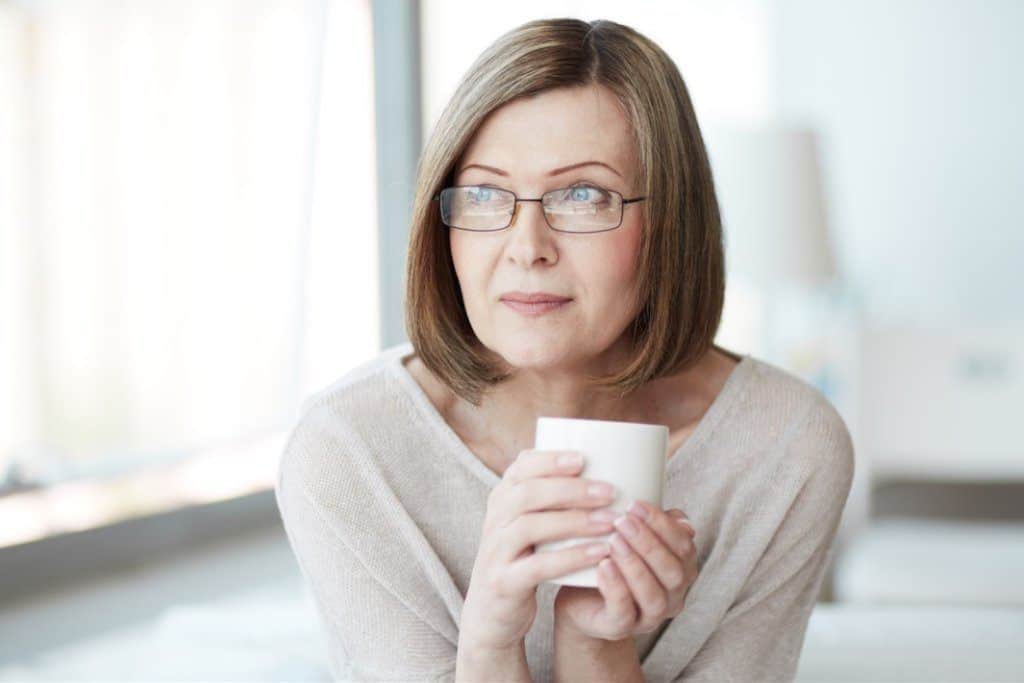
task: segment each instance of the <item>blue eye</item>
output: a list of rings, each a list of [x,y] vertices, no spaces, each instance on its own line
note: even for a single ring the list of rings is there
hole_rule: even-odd
[[[599,187],[587,184],[581,184],[569,187],[567,192],[563,195],[568,201],[581,202],[593,205],[605,203],[608,199],[607,193]]]
[[[571,188],[571,198],[574,200],[583,201],[587,200],[590,188],[584,186],[578,187]]]

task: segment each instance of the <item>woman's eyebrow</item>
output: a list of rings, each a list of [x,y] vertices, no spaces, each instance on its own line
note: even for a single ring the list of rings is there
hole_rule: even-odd
[[[591,160],[577,163],[556,169],[549,173],[547,177],[552,177],[586,165],[596,165],[605,167],[621,178],[621,174],[613,167],[603,162]],[[507,172],[497,168],[475,163],[461,167],[458,173],[474,167],[505,177],[509,175]]]

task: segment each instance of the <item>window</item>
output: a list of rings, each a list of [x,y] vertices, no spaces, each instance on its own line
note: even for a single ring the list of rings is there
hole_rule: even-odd
[[[183,480],[217,491],[210,477],[269,483],[278,446],[302,399],[378,348],[376,220],[370,9],[368,2],[299,2],[288,0],[121,3],[69,1],[0,5],[0,172],[0,398],[0,475],[1,507],[27,488],[45,487],[50,507],[63,504],[54,492],[214,453],[229,464]],[[125,494],[116,514],[131,515],[166,493],[153,486]],[[0,546],[64,529],[58,524],[13,530]]]

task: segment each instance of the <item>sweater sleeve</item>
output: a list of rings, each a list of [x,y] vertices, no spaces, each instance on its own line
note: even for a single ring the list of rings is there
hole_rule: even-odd
[[[346,541],[343,527],[334,517],[338,512],[326,501],[319,501],[302,480],[303,472],[286,449],[280,463],[275,493],[283,524],[302,576],[313,598],[326,643],[328,664],[334,681],[449,681],[454,679],[456,647],[416,614],[373,575]]]
[[[794,681],[807,626],[832,554],[832,546],[852,483],[854,471],[854,453],[851,437],[839,414],[829,405],[826,410],[814,413],[786,451],[786,461],[807,463],[810,474],[806,475],[775,533],[740,592],[716,629],[675,681],[689,683],[708,681],[717,682]]]

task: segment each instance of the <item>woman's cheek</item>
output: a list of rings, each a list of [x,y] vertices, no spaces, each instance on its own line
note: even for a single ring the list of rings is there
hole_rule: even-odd
[[[630,304],[635,294],[627,295],[627,293],[636,293],[640,243],[640,229],[632,230],[623,230],[609,246],[603,283],[613,305],[622,309],[619,313],[626,321],[636,315],[635,304]]]
[[[638,226],[632,224],[628,226],[624,225],[622,230],[613,231],[614,240],[608,244],[609,250],[608,258],[609,274],[619,287],[629,284],[634,278],[638,263],[640,243],[640,231]]]

